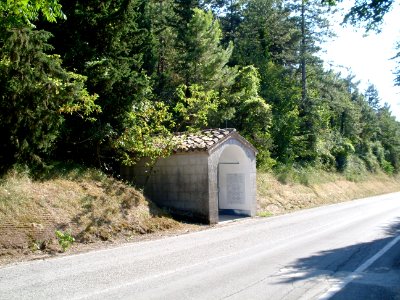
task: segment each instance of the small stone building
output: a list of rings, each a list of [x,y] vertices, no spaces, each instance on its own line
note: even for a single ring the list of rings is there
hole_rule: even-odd
[[[237,133],[235,129],[209,129],[196,134],[181,134],[176,136],[177,144],[172,155],[165,158],[159,158],[150,168],[144,161],[140,162],[133,167],[123,167],[121,171],[122,176],[133,181],[139,186],[143,187],[146,195],[159,206],[173,209],[173,211],[188,214],[195,219],[212,224],[219,222],[219,215],[226,212],[252,216],[256,214],[256,158],[257,150],[245,139]]]

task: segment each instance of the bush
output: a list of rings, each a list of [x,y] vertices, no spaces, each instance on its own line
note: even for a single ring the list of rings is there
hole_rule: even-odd
[[[57,230],[56,229],[55,234],[56,236],[59,244],[64,252],[75,242],[75,240],[70,233],[64,232]]]
[[[307,165],[302,166],[298,164],[288,165],[281,165],[283,164],[277,166],[274,170],[274,174],[278,181],[284,184],[293,183],[298,183],[307,186],[324,182],[330,182],[336,180],[336,173],[328,172],[320,167],[313,166]]]
[[[395,169],[391,163],[385,160],[383,160],[381,166],[384,172],[390,175],[392,175],[394,173]]]
[[[370,151],[361,157],[365,164],[369,172],[377,172],[380,168],[380,162],[379,164],[377,157]]]
[[[345,168],[348,163],[349,158],[355,151],[355,149],[351,142],[347,139],[339,139],[339,140],[337,144],[332,150],[333,155],[335,156],[337,169],[339,171],[344,171]]]
[[[346,165],[345,165],[343,173],[345,176],[347,180],[357,182],[362,180],[366,177],[367,173],[368,172],[365,164],[363,160],[361,160],[358,156],[354,155],[350,155],[346,161]]]

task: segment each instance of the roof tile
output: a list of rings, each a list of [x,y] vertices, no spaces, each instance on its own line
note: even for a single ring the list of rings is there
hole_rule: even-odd
[[[232,133],[236,131],[234,128],[229,128],[225,129],[208,129],[201,131],[197,133],[180,133],[175,136],[176,146],[173,152],[184,152],[195,151],[208,150]]]

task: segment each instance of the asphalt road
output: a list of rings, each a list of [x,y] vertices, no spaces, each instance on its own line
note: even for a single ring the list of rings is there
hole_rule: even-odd
[[[396,193],[307,210],[277,217],[249,219],[227,224],[219,225],[212,229],[153,241],[134,243],[111,249],[95,251],[88,253],[30,262],[0,268],[0,299],[400,299],[400,193]]]

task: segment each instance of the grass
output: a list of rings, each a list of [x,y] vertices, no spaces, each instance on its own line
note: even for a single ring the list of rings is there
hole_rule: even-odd
[[[273,216],[273,213],[272,213],[268,211],[259,211],[258,213],[257,211],[257,216],[260,217],[268,217]]]
[[[140,191],[125,183],[110,177],[98,170],[75,165],[56,163],[34,177],[26,167],[16,167],[0,179],[0,263],[2,258],[35,252],[46,253],[62,252],[64,247],[59,243],[64,239],[56,236],[56,232],[68,233],[65,239],[75,240],[71,247],[94,242],[129,240],[147,233],[173,232],[195,228],[175,221],[164,211],[146,199]],[[257,186],[258,216],[265,217],[305,208],[400,190],[400,177],[389,176],[382,173],[368,174],[361,176],[354,171],[347,174],[331,173],[310,168],[282,169],[273,174],[259,171],[257,175]]]
[[[304,167],[300,166],[284,166],[274,170],[274,176],[280,183],[285,184],[301,184],[306,186],[310,186],[316,184],[321,184],[338,180],[342,176],[335,172],[330,172],[320,169],[309,166]]]
[[[16,253],[29,253],[33,250],[38,250],[50,252],[58,252],[62,251],[56,236],[56,231],[69,232],[77,243],[86,243],[119,239],[128,239],[141,234],[170,230],[177,230],[181,228],[182,224],[172,219],[166,212],[147,200],[142,193],[125,183],[108,176],[98,170],[79,166],[60,164],[55,164],[43,174],[33,177],[27,169],[19,167],[8,172],[0,181],[0,255],[12,255]]]
[[[258,214],[264,214],[264,212],[268,212],[274,215],[296,210],[313,207],[325,204],[335,203],[379,194],[400,191],[400,177],[388,175],[382,172],[378,173],[371,173],[365,172],[361,174],[354,172],[334,173],[310,168],[296,169],[288,169],[284,170],[282,169],[274,174],[263,172],[257,172],[257,188]]]

